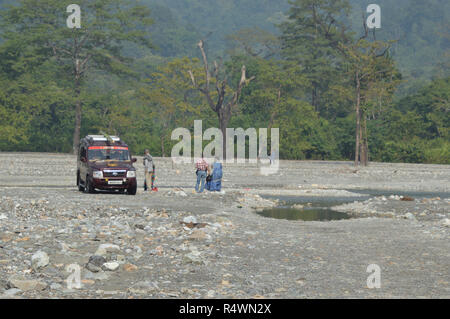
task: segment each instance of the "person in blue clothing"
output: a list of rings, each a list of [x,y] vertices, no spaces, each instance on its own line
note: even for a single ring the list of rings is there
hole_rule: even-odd
[[[216,156],[215,162],[214,162],[212,171],[210,184],[209,187],[209,191],[216,191],[220,192],[221,190],[221,185],[223,173],[222,170],[222,165],[219,161],[219,160]]]

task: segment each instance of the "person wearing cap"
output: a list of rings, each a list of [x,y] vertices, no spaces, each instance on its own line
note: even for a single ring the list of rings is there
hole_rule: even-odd
[[[196,181],[195,191],[198,193],[202,193],[204,190],[206,182],[206,178],[208,169],[208,165],[204,158],[202,153],[202,158],[198,159],[195,166],[196,167],[197,183]],[[200,190],[199,188],[200,185]]]

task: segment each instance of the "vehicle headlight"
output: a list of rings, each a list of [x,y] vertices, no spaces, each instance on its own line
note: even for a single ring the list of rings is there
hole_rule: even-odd
[[[104,178],[103,177],[103,172],[101,171],[93,171],[93,178],[100,179]]]
[[[136,171],[132,170],[128,171],[127,172],[127,178],[132,178],[136,177]]]

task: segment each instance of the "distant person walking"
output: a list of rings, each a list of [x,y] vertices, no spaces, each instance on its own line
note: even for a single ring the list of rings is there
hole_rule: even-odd
[[[208,165],[206,161],[204,159],[202,154],[202,158],[197,160],[195,167],[196,167],[197,182],[196,183],[195,190],[197,193],[201,193],[204,191],[206,180],[207,173],[208,169]],[[200,185],[200,189],[199,191],[199,187]]]
[[[150,183],[152,191],[154,188],[154,173],[155,167],[152,156],[150,154],[148,149],[145,149],[144,158],[143,162],[144,162],[145,171],[144,190],[144,191],[148,191],[148,186]]]

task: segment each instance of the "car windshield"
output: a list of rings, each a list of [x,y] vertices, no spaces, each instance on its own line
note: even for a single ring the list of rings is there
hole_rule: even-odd
[[[106,146],[102,147],[90,147],[88,151],[88,159],[91,161],[103,161],[108,160],[125,161],[130,160],[129,152],[126,147],[113,147]]]

